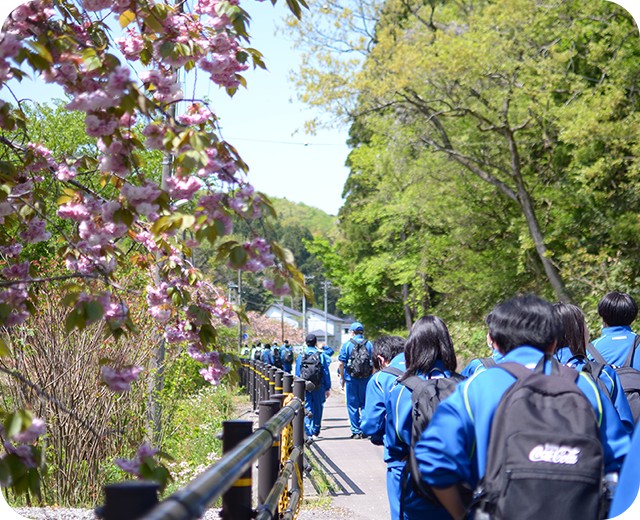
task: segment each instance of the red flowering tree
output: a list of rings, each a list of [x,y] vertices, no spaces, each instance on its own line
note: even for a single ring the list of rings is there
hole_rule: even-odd
[[[267,273],[266,287],[279,296],[304,285],[290,252],[261,238],[258,232],[244,243],[231,238],[234,219],[244,219],[252,230],[263,215],[275,213],[267,197],[254,191],[246,177],[247,167],[231,144],[221,138],[214,113],[204,100],[187,98],[177,79],[187,73],[212,82],[232,95],[246,81],[240,74],[250,66],[264,66],[259,51],[249,48],[248,15],[235,0],[37,0],[20,5],[7,18],[0,39],[0,77],[5,95],[0,102],[0,321],[7,335],[38,309],[38,284],[57,280],[64,285],[64,302],[70,311],[61,319],[69,332],[100,321],[116,339],[136,330],[129,311],[127,289],[119,281],[121,272],[133,264],[147,273],[146,304],[166,342],[185,344],[196,359],[211,366],[203,372],[214,382],[222,371],[216,345],[216,326],[230,324],[235,318],[234,310],[222,294],[211,288],[190,261],[192,249],[206,240],[217,250],[217,261],[237,269]],[[80,147],[74,154],[57,154],[33,138],[20,95],[19,83],[28,76],[60,86],[68,98],[67,109],[84,113],[86,133],[96,139],[95,151]],[[6,453],[0,461],[0,484],[11,485],[26,469],[35,470],[41,453],[33,446],[45,425],[22,410],[5,410],[2,432]],[[125,391],[140,372],[139,366],[102,366],[104,383],[116,391]],[[34,263],[45,250],[64,261],[65,272],[45,272]],[[151,149],[162,155],[163,171],[151,171],[142,158]],[[297,17],[305,0],[286,0]],[[0,356],[12,355],[0,337]]]

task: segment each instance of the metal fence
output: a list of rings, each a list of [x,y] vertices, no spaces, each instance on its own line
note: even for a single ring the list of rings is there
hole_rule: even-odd
[[[305,381],[259,361],[242,359],[241,383],[250,396],[253,410],[258,410],[258,428],[253,432],[253,421],[232,420],[223,423],[223,457],[181,489],[161,502],[157,498],[157,484],[135,481],[105,486],[105,503],[97,514],[106,520],[189,520],[199,518],[222,496],[222,509],[220,515],[223,520],[289,520],[296,517],[303,495],[304,407]],[[257,506],[253,507],[253,486],[252,467],[258,461]]]

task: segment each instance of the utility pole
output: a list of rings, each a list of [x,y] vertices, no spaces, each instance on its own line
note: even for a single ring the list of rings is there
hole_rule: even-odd
[[[281,318],[281,345],[284,341],[284,298],[282,297],[280,298]]]
[[[237,284],[238,292],[238,298],[237,302],[238,308],[242,308],[242,271],[238,268],[238,280]],[[242,343],[243,339],[242,326],[242,321],[238,318],[238,354],[242,353]]]
[[[325,341],[327,345],[329,345],[328,338],[328,315],[327,311],[328,303],[328,289],[331,285],[331,282],[327,280],[323,281],[324,293],[324,307],[325,329]]]
[[[302,294],[302,323],[303,333],[306,337],[307,331],[307,327],[306,304],[306,297],[304,291]],[[315,276],[313,275],[304,275],[304,281],[306,285],[307,280],[311,280],[315,278]]]

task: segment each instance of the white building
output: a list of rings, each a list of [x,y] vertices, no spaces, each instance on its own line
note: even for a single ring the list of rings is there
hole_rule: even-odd
[[[312,308],[307,308],[306,313],[306,328],[307,332],[316,335],[319,344],[326,344],[335,349],[339,348],[350,337],[348,329],[351,321],[343,319],[328,313],[325,321],[325,314],[323,310]],[[289,325],[295,328],[303,328],[303,317],[302,313],[279,303],[274,303],[267,308],[264,314],[267,317],[276,320],[282,320]]]

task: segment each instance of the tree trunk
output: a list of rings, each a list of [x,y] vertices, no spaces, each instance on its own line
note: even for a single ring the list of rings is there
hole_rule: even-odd
[[[544,238],[538,222],[532,202],[523,180],[521,173],[521,167],[520,158],[515,138],[512,132],[508,131],[506,134],[510,150],[512,171],[516,186],[518,202],[521,208],[538,255],[550,283],[558,300],[566,302],[571,300],[566,291],[565,285],[559,272],[548,256],[548,250],[544,242]]]

